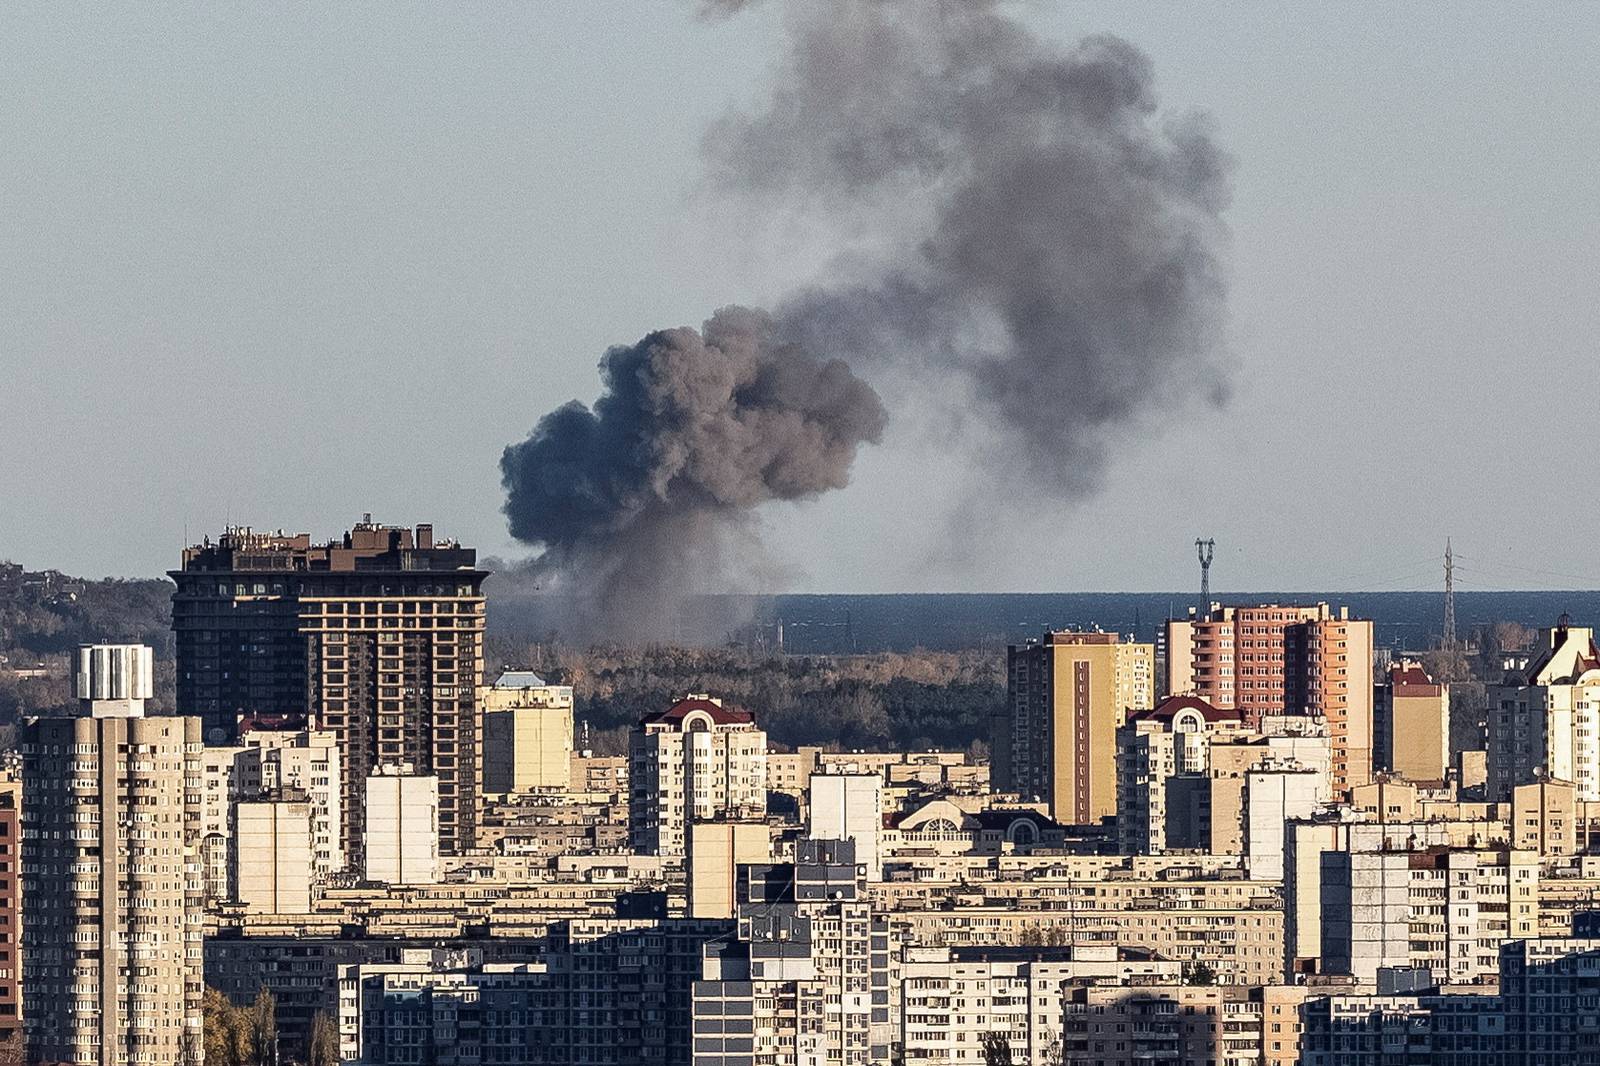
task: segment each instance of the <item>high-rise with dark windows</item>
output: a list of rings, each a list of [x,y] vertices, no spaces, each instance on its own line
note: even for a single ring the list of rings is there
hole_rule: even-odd
[[[344,846],[347,864],[360,869],[363,787],[374,767],[406,764],[439,778],[440,850],[453,855],[473,846],[479,805],[480,725],[475,692],[482,676],[485,604],[475,550],[434,538],[431,526],[396,527],[374,524],[368,516],[339,539],[314,545],[309,535],[233,528],[184,552],[182,569],[173,571],[178,711],[201,718],[207,743],[231,743],[244,719],[311,725],[337,734],[343,767]]]

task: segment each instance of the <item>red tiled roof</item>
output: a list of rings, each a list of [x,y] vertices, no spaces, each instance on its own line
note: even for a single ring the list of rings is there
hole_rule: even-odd
[[[715,724],[747,723],[753,720],[748,712],[726,707],[707,699],[689,698],[678,701],[665,710],[645,717],[642,722],[646,724],[682,722],[691,713],[702,711],[709,715]]]
[[[1161,701],[1155,708],[1135,711],[1127,715],[1126,722],[1149,721],[1171,721],[1181,710],[1192,709],[1198,711],[1207,722],[1242,720],[1240,711],[1218,709],[1205,700],[1194,696],[1171,696]]]

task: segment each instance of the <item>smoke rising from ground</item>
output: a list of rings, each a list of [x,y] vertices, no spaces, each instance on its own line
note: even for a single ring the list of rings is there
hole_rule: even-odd
[[[722,591],[763,566],[754,509],[771,501],[802,500],[846,485],[857,448],[880,439],[886,415],[877,394],[840,360],[819,360],[776,335],[771,319],[761,311],[732,307],[719,310],[699,331],[685,327],[654,332],[633,346],[610,348],[600,363],[604,392],[592,409],[574,401],[543,417],[527,440],[506,448],[501,463],[510,529],[516,538],[545,547],[537,568],[575,612],[574,629],[621,638],[670,634],[684,593]]]
[[[1041,39],[986,0],[796,0],[783,8],[789,40],[770,94],[755,111],[725,117],[704,138],[709,181],[722,200],[750,206],[764,220],[791,214],[835,228],[841,253],[822,279],[781,300],[774,313],[722,310],[702,330],[666,330],[604,356],[605,393],[592,410],[574,402],[544,417],[528,440],[505,450],[502,468],[512,535],[545,549],[536,567],[581,600],[590,626],[662,636],[682,593],[730,589],[762,564],[754,510],[769,501],[805,499],[845,485],[859,445],[879,441],[886,416],[875,391],[850,370],[940,395],[978,431],[951,444],[975,470],[1021,480],[1019,497],[1059,503],[1093,490],[1119,440],[1171,413],[1227,397],[1221,213],[1229,199],[1228,162],[1203,118],[1160,113],[1148,58],[1119,38],[1091,37],[1071,47]],[[750,0],[701,0],[702,14],[733,17]],[[896,389],[897,415],[913,415],[921,399]]]

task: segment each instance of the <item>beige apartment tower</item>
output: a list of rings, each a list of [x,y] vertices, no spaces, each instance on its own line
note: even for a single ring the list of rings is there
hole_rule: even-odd
[[[547,684],[539,675],[526,671],[507,671],[492,685],[481,689],[480,698],[484,719],[484,792],[490,794],[511,794],[542,790],[565,790],[569,787],[573,746],[573,687]]]
[[[1351,619],[1343,608],[1336,613],[1325,602],[1311,605],[1212,606],[1205,615],[1166,623],[1167,661],[1166,695],[1195,695],[1219,709],[1237,709],[1252,726],[1268,715],[1303,714],[1325,718],[1333,749],[1332,784],[1337,793],[1371,781],[1374,743],[1373,631],[1370,620]]]
[[[149,695],[148,674],[140,681],[138,652],[111,645],[108,653],[79,656],[80,717],[36,719],[23,730],[23,991],[29,1061],[108,1065],[199,1066],[202,1059],[202,933],[204,884],[199,852],[201,723],[197,718],[143,717],[143,702]]]
[[[1376,691],[1375,765],[1414,783],[1444,783],[1450,767],[1449,732],[1449,687],[1433,680],[1419,663],[1408,659],[1391,666],[1388,681]]]
[[[1117,763],[1116,732],[1131,711],[1152,707],[1154,694],[1154,645],[1123,642],[1119,634],[1091,632],[1047,632],[1041,640],[1008,649],[1008,705],[993,730],[996,787],[1048,802],[1052,816],[1061,821],[1087,825],[1117,812]]]

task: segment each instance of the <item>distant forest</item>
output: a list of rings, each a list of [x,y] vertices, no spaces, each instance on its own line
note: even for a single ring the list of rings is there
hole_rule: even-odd
[[[663,645],[577,649],[551,644],[519,644],[497,639],[491,641],[490,664],[529,667],[574,687],[578,719],[589,724],[593,749],[603,754],[625,751],[627,730],[642,717],[686,693],[707,693],[751,712],[772,741],[782,746],[819,745],[842,750],[891,747],[901,750],[984,748],[990,717],[1004,707],[1005,695],[1005,655],[982,651],[883,653],[855,656],[783,656],[736,647],[690,648]]]
[[[988,717],[1004,704],[1004,652],[915,652],[849,656],[782,656],[744,647],[696,648],[669,646],[575,648],[551,642],[530,642],[497,629],[492,605],[486,654],[489,680],[504,666],[531,667],[575,688],[578,721],[589,723],[592,747],[600,752],[624,751],[627,731],[643,715],[690,691],[715,695],[752,712],[774,742],[788,746],[811,744],[850,749],[888,745],[909,749],[967,747],[986,738]],[[158,656],[155,711],[171,710],[175,680],[170,598],[173,587],[168,580],[82,580],[58,575],[46,588],[9,585],[0,589],[0,746],[21,717],[61,708],[67,703],[67,655],[79,642],[136,641],[151,644]],[[17,676],[43,666],[47,677]]]
[[[700,648],[670,645],[574,647],[554,639],[533,640],[515,620],[515,606],[496,615],[492,590],[485,664],[490,681],[502,667],[532,668],[574,687],[578,721],[588,724],[592,748],[605,753],[623,749],[627,730],[645,714],[688,692],[707,692],[751,711],[775,743],[787,746],[810,744],[847,749],[890,745],[903,750],[984,746],[990,717],[1004,707],[1005,655],[1003,647],[842,655],[780,655],[756,640]],[[90,581],[57,574],[23,574],[19,567],[0,564],[0,747],[20,718],[66,705],[67,653],[80,642],[139,641],[152,645],[157,657],[155,711],[171,711],[175,679],[169,582],[163,579]],[[1502,622],[1474,626],[1471,638],[1451,652],[1436,648],[1422,655],[1431,674],[1452,683],[1454,748],[1481,747],[1486,684],[1499,682],[1504,655],[1528,648],[1535,633],[1523,624]]]

